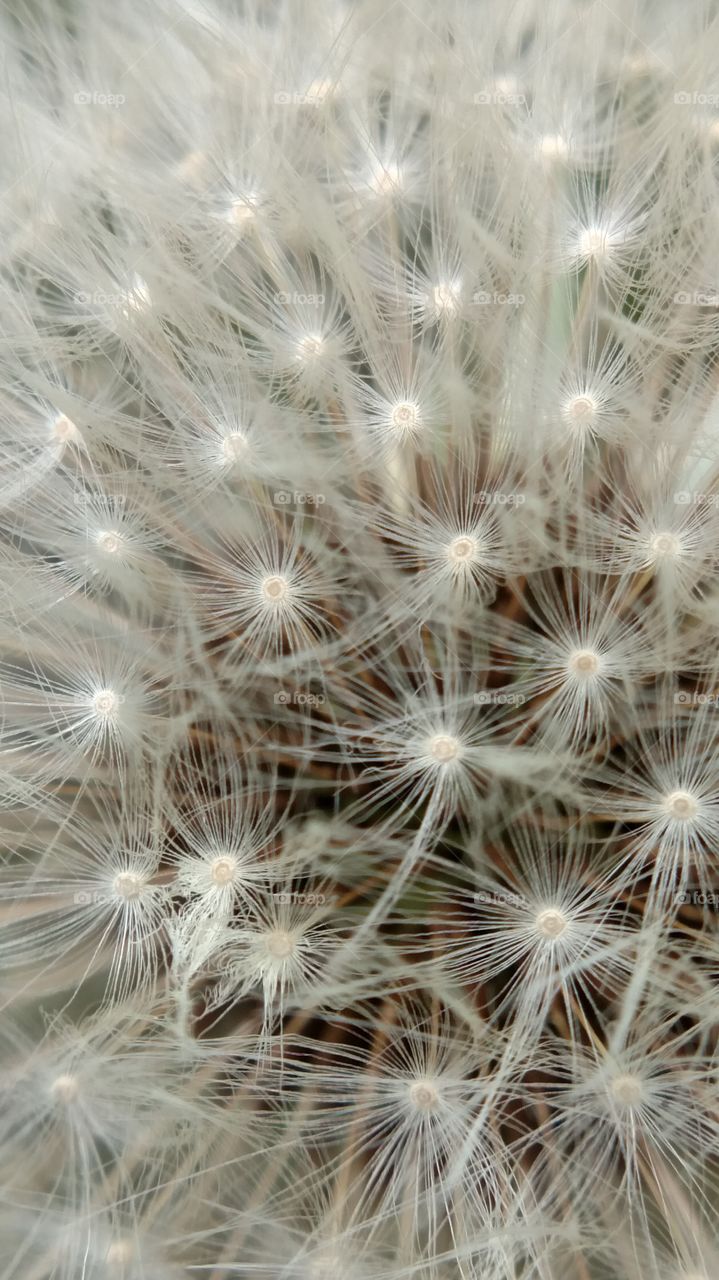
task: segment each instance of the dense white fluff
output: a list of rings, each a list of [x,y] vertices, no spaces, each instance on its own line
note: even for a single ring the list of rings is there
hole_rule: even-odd
[[[519,1],[353,0],[22,0],[0,14],[0,1006],[0,1280],[709,1280],[719,1274],[717,915],[719,908],[719,270],[719,21],[713,0]]]

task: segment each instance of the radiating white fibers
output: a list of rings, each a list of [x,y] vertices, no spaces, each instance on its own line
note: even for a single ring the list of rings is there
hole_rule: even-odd
[[[719,905],[719,274],[719,15],[716,0],[626,0],[623,6],[576,0],[236,0],[18,0],[0,13],[0,1021],[0,1280],[717,1280],[719,1204],[717,928]]]

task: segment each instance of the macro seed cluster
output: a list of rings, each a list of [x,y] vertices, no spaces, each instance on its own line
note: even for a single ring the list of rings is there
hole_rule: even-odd
[[[718,1274],[719,890],[719,315],[715,255],[719,217],[719,13],[713,0],[630,0],[620,12],[600,0],[400,0],[21,0],[3,10],[0,424],[0,1145],[0,1280],[709,1280]]]

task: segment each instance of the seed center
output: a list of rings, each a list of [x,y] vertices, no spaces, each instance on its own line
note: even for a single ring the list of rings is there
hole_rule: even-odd
[[[120,702],[118,695],[113,690],[105,689],[98,692],[94,697],[92,701],[93,708],[97,714],[106,718],[112,716],[116,711]]]
[[[574,397],[565,405],[565,416],[572,425],[579,428],[587,427],[592,423],[596,415],[598,407],[596,399],[588,394],[581,394]]]
[[[266,599],[273,602],[278,602],[286,597],[288,590],[288,584],[286,579],[279,575],[273,575],[266,578],[262,584],[262,591]]]
[[[662,532],[655,535],[652,539],[650,545],[650,549],[656,559],[661,559],[674,557],[681,551],[681,543],[678,537],[674,534],[670,532]]]
[[[460,563],[465,563],[473,558],[476,551],[477,545],[475,540],[468,536],[458,536],[449,545],[448,552],[450,560]]]
[[[569,664],[570,670],[578,676],[586,678],[597,674],[601,664],[599,655],[594,651],[586,649],[577,651],[572,654],[569,660]]]
[[[694,818],[698,811],[698,802],[688,791],[678,790],[669,794],[664,801],[664,808],[671,817],[681,821],[688,821]]]
[[[603,256],[607,251],[608,245],[606,232],[598,228],[588,228],[581,234],[579,242],[579,250],[582,257],[597,258]]]
[[[122,898],[128,901],[138,899],[144,887],[144,878],[136,873],[127,871],[119,874],[115,877],[114,884],[114,888],[117,894]]]
[[[69,1074],[62,1074],[53,1081],[51,1088],[51,1094],[61,1102],[66,1104],[72,1102],[77,1098],[79,1091],[79,1085],[76,1077]]]
[[[440,734],[431,739],[429,746],[430,753],[435,760],[441,763],[448,763],[458,757],[460,753],[460,743],[456,738],[448,735]]]
[[[440,1097],[438,1090],[431,1081],[420,1080],[413,1083],[410,1087],[409,1092],[410,1100],[417,1109],[424,1112],[429,1112],[433,1111],[437,1108]]]
[[[236,462],[242,458],[246,452],[247,444],[246,438],[242,432],[237,431],[228,434],[223,438],[221,446],[222,452],[226,460],[231,463]]]
[[[103,531],[98,534],[96,541],[99,547],[108,554],[113,555],[117,553],[121,550],[124,540],[121,534],[116,531]]]
[[[458,308],[459,298],[459,290],[458,286],[447,283],[442,283],[435,286],[432,291],[432,303],[435,311],[447,314],[451,314],[456,312]]]
[[[536,927],[541,936],[552,941],[558,938],[566,931],[568,921],[563,912],[557,908],[549,907],[541,910],[536,916]]]
[[[78,440],[80,434],[78,428],[66,414],[62,413],[57,416],[52,425],[52,431],[55,439],[62,443]]]
[[[402,402],[394,407],[391,414],[391,421],[393,426],[400,431],[412,431],[418,426],[418,414],[416,406],[409,402]]]
[[[232,859],[228,857],[221,857],[214,860],[211,865],[211,876],[213,881],[218,885],[223,886],[231,882],[235,871],[235,865]]]
[[[637,1077],[630,1074],[626,1074],[615,1077],[611,1084],[611,1090],[615,1098],[625,1106],[635,1106],[642,1100],[642,1083]]]
[[[267,950],[272,957],[276,959],[285,959],[289,957],[294,950],[295,944],[293,937],[288,931],[279,929],[271,932],[267,935],[266,942],[266,946]]]
[[[297,354],[299,359],[304,360],[311,360],[317,358],[323,351],[325,344],[324,338],[318,334],[311,334],[300,340],[297,345]]]

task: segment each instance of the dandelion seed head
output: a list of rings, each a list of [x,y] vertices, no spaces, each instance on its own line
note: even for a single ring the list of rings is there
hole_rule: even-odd
[[[149,287],[143,278],[135,273],[128,288],[122,292],[122,311],[126,318],[135,313],[139,313],[148,310],[152,304],[152,299]]]
[[[390,412],[390,424],[399,435],[407,435],[415,433],[420,424],[420,412],[418,404],[408,401],[402,401],[393,406]]]
[[[317,332],[306,336],[299,340],[296,349],[296,355],[298,360],[304,362],[309,362],[317,360],[325,350],[325,340],[323,336]]]
[[[260,199],[257,192],[251,191],[245,194],[233,197],[230,201],[225,213],[225,220],[233,227],[238,230],[242,230],[254,221],[257,215]]]
[[[264,940],[266,949],[269,955],[273,960],[284,961],[292,956],[296,948],[296,939],[290,931],[282,929],[274,929],[267,933]]]
[[[222,462],[234,466],[246,457],[248,450],[248,441],[246,435],[240,431],[233,431],[223,437],[220,448],[221,452]]]
[[[229,856],[225,855],[214,859],[210,864],[210,873],[212,881],[219,886],[223,886],[231,884],[237,874],[238,868],[237,860]]]
[[[687,790],[677,790],[667,794],[662,803],[663,809],[670,818],[680,822],[690,822],[697,816],[699,809],[698,800]]]
[[[642,1101],[644,1092],[641,1078],[631,1074],[622,1074],[613,1078],[610,1084],[610,1090],[613,1097],[623,1106],[630,1108],[638,1106]]]
[[[119,531],[107,530],[103,530],[98,533],[95,540],[98,547],[102,552],[110,556],[114,556],[120,553],[126,545],[125,539]]]
[[[675,559],[682,553],[682,541],[674,532],[665,531],[654,534],[649,543],[649,551],[653,561],[666,561]]]
[[[599,406],[595,397],[587,393],[583,393],[570,398],[564,405],[562,411],[565,421],[573,428],[578,431],[590,429],[596,422]]]
[[[141,896],[146,885],[146,879],[143,875],[129,871],[123,871],[114,878],[113,888],[118,897],[126,901],[132,901],[137,899]]]
[[[436,316],[442,318],[451,319],[457,315],[460,309],[461,301],[461,283],[457,281],[445,281],[433,286],[430,296],[431,307]]]
[[[290,585],[286,577],[279,575],[269,575],[261,582],[261,592],[264,599],[271,604],[279,606],[287,600],[290,590]]]
[[[568,666],[573,675],[581,679],[589,679],[597,675],[601,669],[602,662],[601,657],[596,651],[589,649],[581,649],[573,652],[569,657]]]
[[[427,1078],[413,1081],[409,1088],[409,1097],[412,1104],[419,1112],[428,1113],[436,1111],[440,1102],[440,1094],[434,1082]]]
[[[541,158],[547,161],[559,161],[567,159],[570,153],[570,146],[568,140],[560,134],[546,134],[539,139],[537,145],[537,151]]]
[[[109,688],[105,688],[96,692],[91,699],[91,705],[94,712],[99,718],[110,719],[116,715],[122,702],[122,698],[113,690]]]
[[[5,1006],[0,1041],[0,1140],[11,1177],[0,1213],[11,1260],[32,1277],[263,1273],[316,1280],[430,1277],[641,1273],[706,1280],[717,1155],[713,904],[719,827],[719,581],[719,392],[716,380],[716,28],[712,5],[635,4],[632,30],[606,5],[412,5],[181,1],[169,32],[153,44],[141,6],[28,5],[36,20],[0,19],[8,97],[0,244],[5,376],[0,391],[0,827],[0,965]],[[684,928],[680,902],[704,903]],[[143,63],[121,74],[136,46]]]
[[[607,231],[598,226],[585,228],[580,234],[577,243],[577,252],[580,257],[590,259],[600,259],[606,256],[610,246]]]
[[[394,196],[401,190],[404,180],[402,172],[398,164],[391,162],[385,165],[373,158],[370,167],[370,172],[368,183],[370,190],[378,197],[389,198]]]
[[[50,1087],[51,1096],[58,1101],[65,1105],[72,1103],[78,1098],[80,1090],[80,1084],[77,1077],[68,1073],[64,1073],[55,1078]]]
[[[428,752],[433,760],[444,765],[450,764],[460,757],[462,749],[460,741],[456,737],[446,734],[438,734],[428,739]]]
[[[478,551],[478,544],[476,538],[466,535],[461,535],[454,538],[447,546],[447,555],[449,560],[453,566],[461,566],[467,564],[476,558]]]
[[[60,413],[51,420],[50,428],[52,439],[58,444],[62,445],[79,443],[82,438],[80,430],[74,422],[64,413]]]
[[[561,937],[565,932],[569,923],[568,919],[563,911],[555,907],[545,907],[537,913],[535,923],[537,931],[542,938],[553,941]]]

